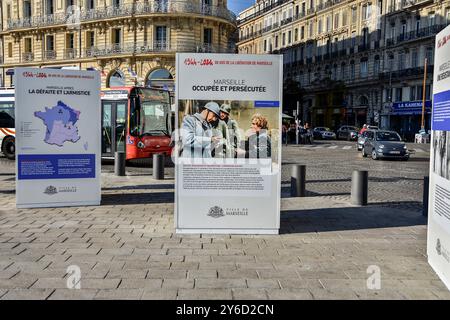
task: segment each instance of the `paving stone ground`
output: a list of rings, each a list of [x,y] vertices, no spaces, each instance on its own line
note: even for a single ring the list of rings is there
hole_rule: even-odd
[[[173,210],[173,168],[167,168],[164,182],[153,181],[150,168],[142,167],[127,167],[127,177],[114,177],[110,163],[102,167],[102,205],[97,207],[15,210],[14,163],[0,158],[0,299],[278,299],[450,299],[450,293],[426,262],[426,219],[421,214],[422,180],[428,171],[428,152],[425,145],[415,147],[425,151],[414,154],[410,162],[390,161],[383,162],[364,159],[346,142],[323,142],[311,147],[288,146],[283,149],[283,193],[280,236],[209,235],[178,235],[174,233]],[[369,169],[370,178],[370,206],[362,208],[349,205],[351,170]],[[308,167],[308,198],[288,198],[289,170],[292,163],[305,163]],[[381,275],[381,290],[369,290],[367,285],[369,266],[379,267]],[[73,265],[81,271],[81,282],[73,283]],[[68,289],[67,283],[80,285],[81,289]]]

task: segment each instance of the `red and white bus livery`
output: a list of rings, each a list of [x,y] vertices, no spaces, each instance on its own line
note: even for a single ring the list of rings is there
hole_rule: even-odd
[[[15,115],[14,106],[15,102],[14,93],[14,89],[0,89],[0,151],[9,159],[15,159]]]
[[[101,94],[102,130],[102,158],[113,158],[116,152],[125,152],[127,160],[148,158],[158,153],[170,157],[172,150],[171,142],[172,128],[172,115],[169,91],[150,88],[140,87],[123,87],[102,90]]]

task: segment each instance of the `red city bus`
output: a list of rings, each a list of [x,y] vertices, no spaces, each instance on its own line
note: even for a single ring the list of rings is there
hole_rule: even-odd
[[[164,90],[141,87],[119,87],[117,88],[105,89],[101,91],[102,129],[102,158],[114,158],[115,152],[126,152],[126,160],[146,158],[152,157],[155,154],[163,154],[167,157],[170,157],[172,149],[171,143],[172,125],[172,116],[169,92]]]

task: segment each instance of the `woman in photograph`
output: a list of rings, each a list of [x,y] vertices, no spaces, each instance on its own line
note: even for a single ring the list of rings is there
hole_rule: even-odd
[[[246,158],[271,158],[271,140],[269,135],[267,118],[260,114],[254,114],[251,120],[251,128],[247,132],[247,139],[245,143]]]

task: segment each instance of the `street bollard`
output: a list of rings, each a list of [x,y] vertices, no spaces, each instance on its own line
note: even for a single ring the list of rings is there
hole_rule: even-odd
[[[153,178],[156,180],[164,180],[164,154],[154,154],[153,157]]]
[[[424,179],[423,198],[423,210],[422,214],[427,217],[428,215],[429,197],[429,176],[425,176]]]
[[[125,176],[126,158],[126,154],[123,152],[115,152],[114,171],[116,176]]]
[[[305,197],[306,195],[306,187],[305,189],[306,181],[306,166],[304,165],[293,165],[292,167],[291,180],[291,196],[294,197]]]
[[[354,171],[352,175],[351,198],[351,202],[353,205],[366,206],[368,203],[368,171]]]

